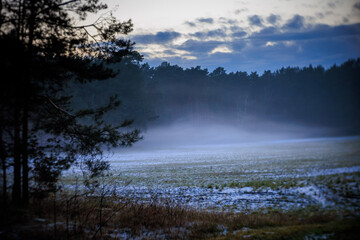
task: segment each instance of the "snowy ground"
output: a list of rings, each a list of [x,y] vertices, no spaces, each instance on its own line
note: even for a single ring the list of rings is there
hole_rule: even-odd
[[[167,149],[135,150],[130,149],[110,156],[109,160],[119,181],[131,183],[126,187],[119,187],[119,191],[128,196],[132,196],[147,202],[153,196],[165,199],[170,199],[175,203],[208,210],[237,211],[273,208],[289,209],[313,205],[324,208],[355,209],[360,209],[360,137],[346,138],[310,139],[287,141],[267,142],[243,145],[215,145],[204,147],[188,147]]]

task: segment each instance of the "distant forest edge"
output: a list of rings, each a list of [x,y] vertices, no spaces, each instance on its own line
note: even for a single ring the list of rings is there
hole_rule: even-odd
[[[120,72],[116,77],[108,81],[96,81],[81,87],[74,85],[71,89],[71,94],[75,96],[74,101],[77,108],[82,108],[99,106],[105,103],[111,95],[118,95],[122,103],[120,107],[107,115],[107,119],[114,123],[124,119],[134,119],[135,126],[145,129],[155,125],[169,124],[179,121],[194,121],[200,124],[203,120],[228,122],[240,126],[248,121],[254,122],[258,119],[280,123],[287,123],[332,129],[334,135],[353,135],[360,134],[360,58],[349,60],[340,65],[335,65],[327,69],[321,66],[295,67],[282,68],[275,71],[266,71],[261,75],[255,72],[249,73],[240,71],[227,73],[225,69],[220,66],[211,72],[199,66],[185,69],[181,67],[164,62],[157,67],[151,67],[138,61],[129,58],[111,67]]]

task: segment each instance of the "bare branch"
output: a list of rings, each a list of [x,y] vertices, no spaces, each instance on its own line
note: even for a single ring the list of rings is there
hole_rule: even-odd
[[[70,3],[78,1],[79,0],[72,0],[65,2],[57,5],[57,7],[69,4]]]
[[[104,53],[99,43],[93,35],[89,33],[87,29],[85,28],[87,27],[83,27],[83,28],[87,34],[89,36],[93,39],[99,48],[99,50],[103,53]]]
[[[72,114],[61,108],[54,103],[50,98],[51,97],[46,96],[42,96],[47,99],[50,104],[57,110],[73,118],[74,118],[76,117]]]

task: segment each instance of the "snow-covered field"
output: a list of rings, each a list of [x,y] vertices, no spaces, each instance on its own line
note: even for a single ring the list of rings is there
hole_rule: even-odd
[[[360,137],[350,137],[346,138],[329,138],[268,142],[252,144],[232,145],[218,145],[164,149],[130,149],[108,156],[117,178],[121,181],[131,183],[126,187],[119,187],[119,191],[128,196],[132,196],[145,201],[153,197],[169,199],[175,203],[210,210],[242,211],[247,209],[252,210],[271,208],[280,208],[285,209],[303,207],[312,205],[324,208],[355,209],[360,209]]]

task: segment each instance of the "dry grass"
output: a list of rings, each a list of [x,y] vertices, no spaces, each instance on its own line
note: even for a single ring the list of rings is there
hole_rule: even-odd
[[[312,234],[327,234],[328,237],[337,239],[337,236],[351,236],[347,239],[355,239],[359,236],[353,233],[359,226],[359,221],[355,218],[348,219],[344,222],[344,216],[340,216],[334,211],[323,212],[312,209],[284,212],[277,211],[245,213],[219,213],[200,211],[179,206],[170,201],[160,200],[154,196],[150,202],[146,204],[127,199],[120,199],[115,195],[95,197],[87,194],[78,194],[60,193],[56,197],[52,196],[45,199],[32,202],[28,211],[21,211],[17,209],[2,209],[2,231],[0,239],[123,239],[135,237],[139,239],[206,239],[210,238],[229,239],[239,239],[243,238],[258,239],[301,239]],[[341,234],[345,231],[353,234]],[[3,226],[4,221],[9,223]],[[343,227],[345,222],[347,227]]]
[[[326,211],[315,208],[302,209],[286,212],[268,209],[257,212],[243,213],[210,212],[182,206],[169,199],[164,199],[155,194],[145,203],[131,196],[125,198],[118,195],[118,191],[110,190],[104,185],[91,191],[87,190],[60,191],[45,198],[32,200],[29,207],[26,211],[16,208],[1,208],[0,239],[8,240],[21,239],[125,239],[133,238],[140,239],[239,239],[243,238],[258,239],[302,239],[313,234],[324,234],[328,237],[337,239],[346,236],[350,239],[358,239],[355,229],[359,229],[359,220],[356,216],[357,213],[348,213],[333,211]]]

